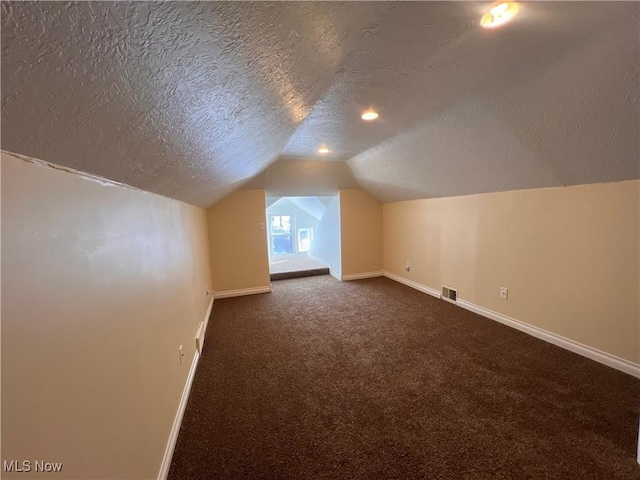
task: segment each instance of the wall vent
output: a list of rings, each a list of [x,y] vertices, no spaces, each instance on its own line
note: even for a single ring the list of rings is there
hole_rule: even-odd
[[[453,301],[457,301],[457,290],[446,286],[442,285],[441,298],[447,300]]]
[[[196,340],[196,350],[200,353],[198,354],[202,354],[203,345],[204,343],[205,331],[204,326],[204,322],[200,322],[198,329],[196,333],[195,342]]]

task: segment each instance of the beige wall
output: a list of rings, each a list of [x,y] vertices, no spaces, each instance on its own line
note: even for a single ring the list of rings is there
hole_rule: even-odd
[[[181,396],[195,352],[194,338],[199,322],[204,319],[210,300],[204,289],[211,285],[205,210],[163,197],[27,161],[2,153],[2,460],[40,460],[64,462],[62,474],[5,474],[2,478],[147,479],[157,476]],[[178,346],[184,344],[183,366],[179,365]]]
[[[213,287],[216,292],[264,287],[268,287],[270,283],[266,230],[260,230],[259,224],[266,224],[265,190],[238,190],[218,202],[208,209],[207,214],[209,227],[210,255],[213,274]]]
[[[357,189],[340,190],[341,253],[342,257],[342,276],[346,275],[382,271],[382,204],[364,191]]]
[[[483,307],[634,362],[640,361],[640,299],[639,256],[640,182],[636,180],[617,183],[516,191],[448,198],[409,201],[384,205],[384,270],[438,290],[444,284],[458,289],[460,298]],[[499,295],[500,286],[509,287],[509,300],[502,300]],[[411,272],[405,272],[405,261],[411,261]]]
[[[266,212],[265,191],[259,189],[238,190],[212,206],[207,212],[209,228],[210,254],[213,276],[213,286],[216,293],[237,290],[262,288],[270,286],[267,242],[266,231],[259,230],[259,223],[266,223]],[[340,229],[340,239],[334,250],[335,255],[341,256],[341,266],[334,265],[333,272],[344,275],[382,271],[382,204],[368,194],[358,189],[340,190],[339,200],[335,204],[337,217],[335,223]],[[323,261],[335,264],[327,258],[322,257]]]

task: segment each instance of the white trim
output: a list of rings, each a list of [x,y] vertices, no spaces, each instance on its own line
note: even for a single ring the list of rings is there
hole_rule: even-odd
[[[271,292],[271,286],[270,286],[248,288],[242,289],[222,291],[214,293],[216,299],[249,295],[267,293]]]
[[[158,480],[164,480],[167,478],[171,464],[172,458],[178,437],[183,417],[187,404],[192,384],[196,371],[199,358],[199,352],[195,351],[192,363],[182,395],[178,407],[169,438],[164,454],[162,462],[158,476]]]
[[[458,298],[457,302],[450,302],[475,313],[503,324],[560,347],[583,356],[600,363],[638,378],[640,378],[640,365],[619,357],[540,328],[479,306]],[[440,292],[434,289],[385,271],[384,275],[389,278],[428,294],[440,299]]]
[[[342,275],[341,280],[343,281],[347,281],[363,279],[383,276],[383,272],[381,271],[374,271],[372,272],[368,272],[353,274]]]
[[[442,300],[452,304],[456,305],[458,304],[458,300],[455,301],[448,298],[444,297],[441,295],[438,297]]]
[[[430,295],[437,298],[441,298],[441,292],[437,290],[418,283],[387,271],[383,271],[383,275],[386,277],[415,289],[422,292]]]
[[[330,269],[330,275],[335,278],[339,281],[342,281],[342,277],[338,274],[332,269]]]
[[[638,378],[640,378],[640,365],[592,347],[518,320],[476,305],[461,299],[456,303],[461,307],[488,318],[521,331],[535,337],[583,356]]]
[[[212,291],[211,297],[204,321],[203,322],[203,330],[206,337],[206,331],[211,314],[212,309],[215,297],[215,293],[213,292]]]

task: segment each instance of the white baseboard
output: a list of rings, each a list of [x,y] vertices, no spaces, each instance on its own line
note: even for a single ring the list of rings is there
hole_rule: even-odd
[[[196,349],[187,379],[178,407],[168,442],[166,447],[158,476],[158,480],[164,480],[167,478],[171,464],[171,462],[175,447],[178,437],[184,413],[187,405],[188,399],[195,374],[199,358],[199,354]]]
[[[640,378],[640,365],[562,336],[482,307],[459,298],[457,302],[450,302],[475,313],[498,322],[565,349],[638,378]],[[386,277],[399,282],[440,299],[440,292],[434,289],[385,271],[384,273]]]
[[[158,480],[165,480],[168,475],[173,454],[179,433],[183,416],[185,411],[200,355],[198,349],[196,348],[192,362],[173,423],[168,442],[164,454],[160,470],[158,476]],[[200,323],[206,335],[206,330],[211,313],[214,301],[214,294],[212,293],[210,301],[203,322]]]
[[[450,303],[455,304],[453,305],[457,305],[459,304],[459,300],[455,300],[455,301],[448,298],[442,296],[442,294],[440,294],[439,298],[444,301]]]
[[[600,350],[540,328],[507,316],[476,305],[459,298],[456,303],[463,308],[521,331],[535,337],[583,356],[638,378],[640,378],[640,365]]]
[[[440,299],[441,292],[437,290],[418,283],[387,271],[383,271],[384,276],[398,282],[408,286],[417,290],[435,297]]]
[[[381,271],[374,271],[372,272],[368,272],[353,274],[342,275],[341,278],[342,281],[347,281],[363,279],[383,276],[383,272]]]
[[[244,289],[221,291],[215,293],[215,299],[234,297],[248,295],[267,293],[271,292],[271,286],[248,288]]]
[[[211,314],[212,309],[215,297],[215,293],[211,294],[211,299],[209,303],[205,318],[203,322],[203,330],[206,337],[206,331]]]

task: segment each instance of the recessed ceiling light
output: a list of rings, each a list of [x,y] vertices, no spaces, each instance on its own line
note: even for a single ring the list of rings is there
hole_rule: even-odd
[[[485,28],[494,28],[504,24],[511,20],[514,17],[518,10],[518,4],[513,2],[503,2],[492,7],[481,19],[481,26]]]
[[[376,119],[380,116],[379,115],[376,111],[372,110],[368,110],[362,114],[361,118],[366,121],[371,121]]]
[[[318,149],[318,153],[322,154],[326,154],[330,152],[330,150],[325,146],[323,146]]]

